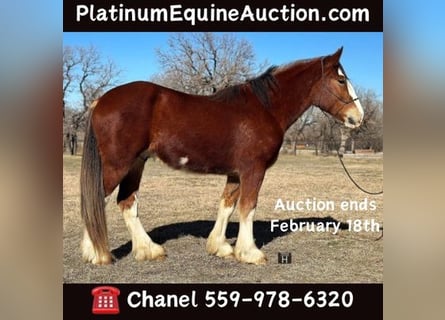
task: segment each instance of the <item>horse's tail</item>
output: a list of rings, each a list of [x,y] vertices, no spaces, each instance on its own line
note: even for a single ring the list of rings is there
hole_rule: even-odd
[[[84,222],[85,226],[94,248],[96,257],[101,261],[105,257],[109,256],[107,229],[105,211],[105,196],[103,180],[102,164],[92,123],[93,108],[97,102],[94,102],[90,111],[84,141],[80,180],[81,190],[81,216]]]

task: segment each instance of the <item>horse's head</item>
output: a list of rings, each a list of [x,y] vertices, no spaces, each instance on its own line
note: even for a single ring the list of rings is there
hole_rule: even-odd
[[[319,87],[319,93],[314,95],[314,104],[318,105],[323,110],[327,112],[339,120],[343,122],[345,126],[352,128],[358,127],[362,122],[364,114],[361,104],[340,62],[340,58],[343,47],[333,54],[322,58],[320,67],[321,69],[321,81]]]

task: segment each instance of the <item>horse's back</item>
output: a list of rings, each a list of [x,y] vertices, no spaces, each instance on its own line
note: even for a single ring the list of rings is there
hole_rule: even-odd
[[[135,81],[118,86],[106,92],[99,100],[98,105],[102,105],[108,109],[113,108],[118,108],[129,107],[133,103],[138,106],[142,100],[155,96],[161,87],[153,83],[145,81]]]

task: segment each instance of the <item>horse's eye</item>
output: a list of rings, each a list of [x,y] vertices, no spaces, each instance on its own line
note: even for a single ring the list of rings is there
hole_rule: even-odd
[[[342,78],[338,79],[338,82],[341,84],[345,84],[346,83],[346,79]]]

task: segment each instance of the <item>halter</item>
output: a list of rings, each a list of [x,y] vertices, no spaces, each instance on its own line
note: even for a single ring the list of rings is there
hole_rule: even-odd
[[[358,97],[354,98],[349,101],[346,101],[336,94],[337,93],[332,92],[326,84],[325,80],[324,69],[324,61],[325,57],[322,57],[320,61],[321,61],[322,81],[322,90],[320,93],[318,105],[319,108],[324,111],[321,107],[320,104],[322,95],[324,91],[326,91],[343,103],[343,104],[335,114],[333,114],[334,117],[342,111],[345,106],[358,100],[360,99]]]

